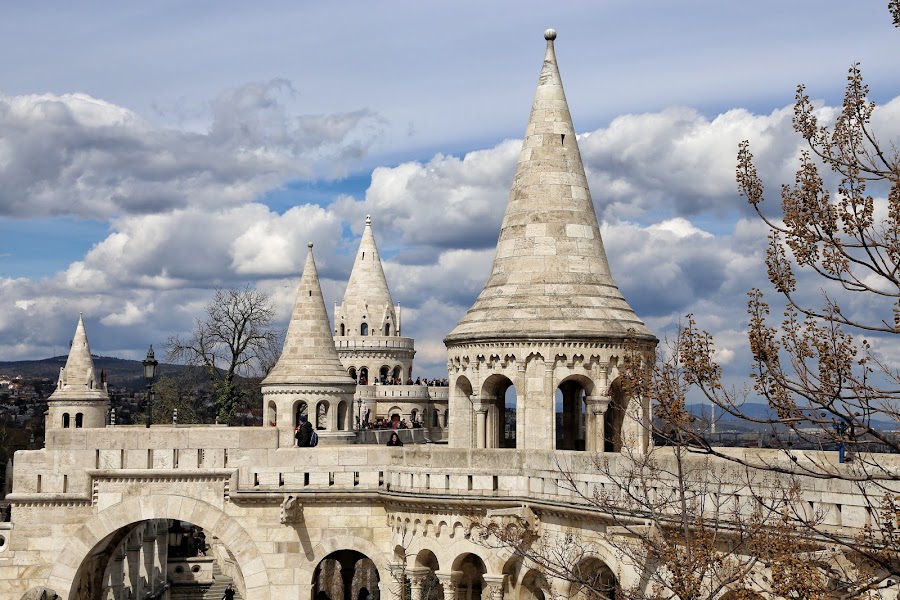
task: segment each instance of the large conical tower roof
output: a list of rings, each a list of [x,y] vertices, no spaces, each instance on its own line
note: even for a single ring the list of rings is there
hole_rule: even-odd
[[[475,303],[445,341],[447,345],[484,340],[525,339],[572,339],[623,338],[630,328],[637,338],[656,340],[624,299],[611,275],[558,69],[554,46],[555,32],[548,29],[546,52],[489,279]]]
[[[83,320],[80,314],[65,366],[61,369],[56,391],[47,400],[53,402],[61,401],[66,402],[76,400],[108,400],[108,394],[105,384],[96,377],[94,366]]]
[[[356,257],[343,299],[343,305],[347,310],[351,304],[366,303],[374,307],[392,306],[393,302],[387,283],[371,226],[371,217],[367,215],[364,229]]]
[[[355,381],[346,373],[336,351],[321,289],[312,250],[312,243],[309,243],[309,251],[289,325],[282,353],[276,364],[262,383],[263,386],[274,384],[346,384],[355,385]]]

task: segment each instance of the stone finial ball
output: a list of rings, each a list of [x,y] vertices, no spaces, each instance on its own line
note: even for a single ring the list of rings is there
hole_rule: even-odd
[[[544,32],[544,36],[546,40],[551,41],[555,40],[557,36],[556,30],[552,29],[548,29]]]
[[[309,241],[311,242],[308,242],[308,248],[311,249],[313,248],[313,242]]]

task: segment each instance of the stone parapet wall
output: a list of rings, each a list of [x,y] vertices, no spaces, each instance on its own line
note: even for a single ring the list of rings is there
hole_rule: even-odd
[[[334,339],[336,348],[340,353],[347,350],[376,350],[380,349],[401,350],[414,350],[414,338],[391,336],[336,336]]]
[[[158,486],[162,490],[175,485],[202,497],[240,494],[302,492],[355,492],[407,494],[425,499],[430,496],[505,499],[509,501],[589,506],[595,489],[612,495],[619,487],[598,469],[595,461],[599,455],[584,452],[453,448],[428,444],[394,449],[373,444],[310,448],[279,447],[274,429],[250,428],[189,429],[167,428],[111,428],[92,432],[54,432],[54,447],[15,454],[14,491],[8,498],[15,507],[27,505],[82,506],[110,506],[128,496],[131,485]],[[860,491],[861,484],[847,481],[806,478],[800,480],[800,496],[805,511],[824,513],[826,525],[861,528],[870,522],[866,496]],[[746,471],[719,460],[714,466],[720,483],[716,492],[748,501],[765,490],[789,489],[788,476],[758,472],[748,477]],[[611,472],[624,472],[631,466],[627,455],[602,455]],[[741,451],[774,464],[789,460],[776,451]],[[805,452],[802,459],[837,462],[836,454]],[[654,451],[663,468],[673,459],[666,448]],[[688,457],[694,468],[702,467],[703,457]],[[885,457],[885,463],[898,462],[898,457]],[[426,430],[406,430],[409,436]],[[667,485],[663,479],[654,485]],[[882,492],[872,491],[879,498]]]

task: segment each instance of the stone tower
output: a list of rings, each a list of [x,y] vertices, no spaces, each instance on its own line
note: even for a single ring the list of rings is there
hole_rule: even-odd
[[[546,53],[498,241],[490,277],[473,306],[446,339],[450,377],[450,445],[457,447],[506,447],[603,451],[618,451],[625,445],[640,449],[649,442],[645,425],[649,410],[641,398],[626,398],[616,380],[626,352],[626,340],[632,340],[635,355],[648,360],[658,342],[626,302],[611,275],[557,65],[554,44],[556,32],[546,31]],[[515,412],[506,408],[513,396],[507,393],[510,386],[515,388]]]
[[[48,399],[46,429],[91,428],[101,428],[106,426],[109,403],[107,384],[104,377],[97,377],[94,366],[82,317],[80,315],[65,366],[61,368],[56,389]]]
[[[282,442],[291,446],[294,427],[298,424],[301,415],[307,415],[319,434],[320,443],[339,443],[351,441],[355,435],[352,430],[353,414],[353,400],[356,384],[355,380],[347,375],[335,349],[312,250],[312,243],[308,243],[309,251],[286,336],[283,351],[276,364],[262,382],[264,427],[277,427],[282,430]]]
[[[413,339],[401,337],[400,306],[394,305],[387,283],[371,226],[371,217],[367,215],[365,226],[356,257],[341,305],[335,305],[335,318],[334,339],[339,355],[349,374],[363,385],[397,380],[402,383],[411,376],[413,358],[415,353]]]

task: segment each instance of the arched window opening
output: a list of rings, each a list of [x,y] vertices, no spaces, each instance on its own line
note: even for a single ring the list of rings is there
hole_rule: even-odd
[[[346,324],[342,323],[340,325],[340,336],[345,336],[345,325]]]
[[[300,402],[295,406],[294,415],[294,426],[296,427],[300,425],[300,416],[308,416],[308,407],[306,402]]]
[[[348,424],[346,421],[348,417],[347,402],[341,401],[338,405],[338,415],[337,413],[338,420],[337,425],[337,429],[341,431],[349,429]]]
[[[557,389],[555,407],[555,447],[559,450],[577,450],[584,451],[586,447],[586,393],[582,382],[574,379],[570,379],[562,382]]]
[[[366,367],[362,367],[359,372],[359,385],[369,385],[368,374],[368,370]]]
[[[390,336],[390,323],[386,323],[384,326],[384,335],[386,336]]]
[[[320,401],[316,408],[316,414],[315,421],[313,424],[317,430],[324,430],[328,429],[328,419],[329,403],[326,401]]]
[[[348,370],[348,375],[354,379],[354,380],[358,380],[357,371],[355,367],[350,367]]]
[[[361,336],[365,336],[369,335],[369,331],[367,323],[363,322],[360,327],[360,334]]]
[[[485,435],[484,440],[475,440],[475,447],[496,448],[515,448],[517,443],[516,436],[517,417],[516,419],[517,396],[516,391],[510,379],[503,375],[496,374],[487,378],[482,386],[481,399],[483,405],[487,405],[487,412],[483,417],[476,414],[476,419],[483,418],[485,422]]]
[[[434,410],[432,414],[432,427],[439,427],[439,412],[438,410]]]
[[[277,426],[277,416],[276,403],[273,401],[269,401],[267,405],[267,411],[266,420],[269,426],[273,427]]]
[[[83,426],[83,413],[77,413],[75,416],[75,428],[82,428]]]
[[[70,417],[69,413],[63,413],[62,418],[62,427],[65,428],[69,428],[70,426]]]
[[[328,555],[316,566],[313,576],[312,598],[326,598],[338,600],[360,600],[378,597],[379,583],[379,577],[377,568],[372,560],[365,555],[353,550],[339,550]]]
[[[611,401],[605,414],[604,419],[604,444],[606,452],[621,452],[623,444],[623,430],[625,423],[625,416],[628,400],[623,391],[619,381],[617,379],[610,388]]]
[[[399,384],[403,384],[404,382],[402,378],[403,373],[401,365],[396,365],[393,370],[391,375],[394,383]]]
[[[487,570],[481,558],[474,554],[466,554],[463,559],[459,564],[454,566],[454,571],[460,571],[456,596],[458,599],[475,600],[483,600],[482,592],[487,586],[483,577]]]
[[[449,410],[445,409],[444,413],[443,424],[444,428],[449,427]]]
[[[614,573],[603,561],[595,557],[589,557],[584,559],[576,565],[574,571],[576,581],[584,582],[579,585],[574,585],[569,597],[579,600],[611,600],[617,596],[618,583]]]
[[[389,383],[389,379],[390,367],[384,364],[380,369],[379,374],[379,379],[380,383],[384,384]]]
[[[419,413],[417,409],[412,409],[410,415],[410,422],[411,424],[415,422],[416,422]]]

